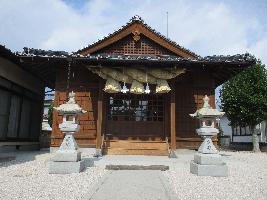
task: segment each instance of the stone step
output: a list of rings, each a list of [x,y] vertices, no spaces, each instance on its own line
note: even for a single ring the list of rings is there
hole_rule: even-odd
[[[129,141],[119,140],[115,141],[114,140],[110,141],[105,141],[104,143],[104,147],[110,147],[114,148],[118,147],[123,148],[145,148],[162,149],[167,149],[168,147],[167,143],[166,142],[154,141]]]
[[[113,155],[143,155],[160,156],[168,156],[168,149],[161,149],[163,150],[157,149],[150,149],[138,148],[140,149],[134,148],[130,149],[122,148],[104,148],[103,150],[104,154]]]
[[[161,137],[162,136],[148,135],[143,136],[145,135],[126,136],[107,135],[105,137],[106,140],[119,140],[136,141],[153,141],[151,142],[158,141],[165,142],[165,138]]]
[[[147,155],[164,156],[168,155],[168,143],[165,141],[142,140],[121,140],[113,139],[107,140],[107,138],[104,142],[103,148],[103,152],[104,154],[115,155]]]

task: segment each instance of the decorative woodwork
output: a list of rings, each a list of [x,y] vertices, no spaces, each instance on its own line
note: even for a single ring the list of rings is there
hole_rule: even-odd
[[[108,108],[107,116],[106,131],[106,135],[119,136],[138,137],[164,137],[164,100],[163,95],[156,94],[146,95],[134,95],[129,93],[127,94],[112,94],[108,96],[107,103],[107,110]]]
[[[93,53],[91,54],[116,54],[121,55],[125,54],[154,55],[175,55],[174,53],[156,43],[150,39],[144,36],[145,35],[135,35],[133,36],[129,35],[124,38],[108,46]],[[138,40],[137,36],[140,38]]]
[[[140,41],[140,32],[137,30],[136,30],[132,32],[133,34],[133,38],[136,43],[139,39]]]
[[[113,94],[109,95],[109,99],[107,103],[108,105],[108,120],[113,121],[164,121],[164,100],[163,95],[155,94],[149,94],[151,95],[146,94],[136,95],[128,93],[124,94],[118,93],[120,94]]]
[[[78,52],[82,55],[94,54],[100,50],[105,48],[116,42],[121,40],[126,37],[132,34],[132,32],[136,31],[140,32],[140,33],[164,48],[169,50],[169,51],[173,53],[169,55],[175,54],[176,56],[180,56],[186,58],[196,58],[196,55],[182,48],[181,48],[174,44],[159,36],[159,35],[152,31],[147,28],[144,24],[137,22],[136,22],[128,26],[127,26],[115,34],[100,41]]]

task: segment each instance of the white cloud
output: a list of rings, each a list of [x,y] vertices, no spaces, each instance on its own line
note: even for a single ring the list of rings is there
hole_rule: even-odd
[[[165,34],[166,32],[166,11],[169,11],[169,35],[171,39],[203,56],[217,54],[230,54],[250,52],[262,59],[264,63],[267,63],[267,33],[258,19],[253,15],[249,18],[242,17],[242,13],[237,13],[234,8],[221,2],[215,1],[174,1],[146,0],[129,1],[125,0],[121,1],[95,0],[88,1],[78,10],[73,8],[64,2],[59,0],[46,0],[42,1],[30,0],[8,1],[4,0],[0,0],[0,42],[13,50],[20,50],[25,46],[37,48],[65,50],[68,51],[74,51],[99,39],[123,25],[134,15],[138,14],[144,18],[147,23],[157,30]]]
[[[249,49],[251,53],[255,54],[259,59],[260,57],[262,61],[266,66],[267,68],[267,36],[263,38],[255,43],[255,45],[254,45]]]

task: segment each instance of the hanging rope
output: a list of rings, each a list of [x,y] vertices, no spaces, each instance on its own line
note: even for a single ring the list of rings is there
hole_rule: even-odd
[[[69,89],[70,85],[70,81],[71,67],[71,61],[68,62],[67,75],[67,80],[66,93],[68,97],[69,91],[70,93]]]

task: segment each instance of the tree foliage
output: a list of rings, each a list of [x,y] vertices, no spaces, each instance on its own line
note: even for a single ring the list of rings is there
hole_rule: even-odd
[[[266,112],[267,108],[267,72],[264,65],[259,61],[256,64],[250,67],[228,81],[224,84],[220,93],[221,100],[222,102],[221,107],[226,114],[231,123],[232,126],[239,126],[244,127],[249,126],[254,133],[255,126],[259,123],[267,118]]]

